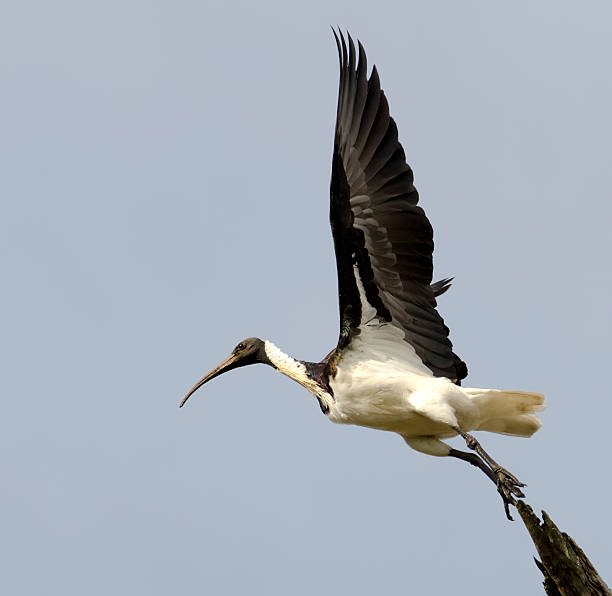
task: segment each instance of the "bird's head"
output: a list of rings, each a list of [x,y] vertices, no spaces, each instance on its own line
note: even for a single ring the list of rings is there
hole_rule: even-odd
[[[265,342],[258,338],[251,337],[243,340],[237,344],[228,357],[196,383],[188,392],[182,400],[179,407],[183,406],[192,394],[196,392],[200,387],[210,380],[230,370],[251,364],[260,363],[271,364],[265,350]]]

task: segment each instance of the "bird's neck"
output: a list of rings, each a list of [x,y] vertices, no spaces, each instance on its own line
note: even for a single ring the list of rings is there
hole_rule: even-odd
[[[313,381],[308,374],[307,368],[303,362],[295,359],[284,352],[270,341],[265,341],[264,344],[266,354],[270,362],[278,371],[282,373],[308,388],[308,384],[312,383]]]
[[[285,353],[273,343],[269,341],[264,342],[266,355],[270,362],[278,371],[294,380],[303,386],[312,394],[320,400],[322,407],[334,401],[332,397],[317,381],[308,374],[308,370],[304,362],[295,359]]]

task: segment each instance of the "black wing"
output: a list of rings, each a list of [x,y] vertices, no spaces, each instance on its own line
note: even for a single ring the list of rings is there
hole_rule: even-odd
[[[358,58],[350,34],[347,43],[342,35],[334,32],[340,59],[340,82],[332,168],[330,214],[338,270],[340,309],[340,332],[339,349],[347,345],[353,335],[367,322],[361,318],[367,306],[364,301],[374,308],[378,319],[401,329],[407,342],[412,346],[423,363],[436,376],[443,376],[458,382],[467,375],[467,367],[453,352],[448,329],[436,309],[435,297],[447,289],[450,279],[432,284],[433,229],[423,210],[417,206],[418,194],[413,184],[413,174],[398,139],[397,126],[390,116],[386,98],[380,87],[376,66],[367,80],[367,62],[363,46],[358,42]]]

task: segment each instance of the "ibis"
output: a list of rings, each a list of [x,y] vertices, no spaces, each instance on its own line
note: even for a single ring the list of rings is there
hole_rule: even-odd
[[[320,362],[298,361],[271,342],[252,337],[240,341],[227,358],[196,383],[184,396],[180,407],[205,383],[230,370],[257,363],[265,364],[303,385],[317,400],[322,411],[332,422],[357,425],[397,433],[415,450],[432,456],[457,458],[479,468],[498,487],[508,519],[512,519],[508,508],[523,496],[523,483],[490,456],[470,432],[483,431],[529,438],[542,424],[536,413],[544,408],[544,396],[537,393],[461,387],[468,370],[463,360],[454,352],[447,327],[437,309],[436,298],[449,289],[452,278],[433,283],[433,229],[422,208],[404,152],[375,65],[368,78],[366,54],[360,41],[355,44],[350,35],[334,31],[341,66],[330,185],[330,219],[336,258],[339,300],[339,337],[336,345]],[[458,436],[463,437],[469,451],[457,450],[443,440]]]

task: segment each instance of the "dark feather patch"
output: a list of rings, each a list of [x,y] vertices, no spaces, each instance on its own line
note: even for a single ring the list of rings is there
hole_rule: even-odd
[[[375,66],[368,80],[366,56],[361,43],[357,51],[349,34],[347,42],[341,32],[334,32],[340,61],[340,81],[330,193],[330,218],[336,253],[340,302],[340,335],[337,354],[359,330],[362,308],[353,266],[357,266],[368,303],[375,309],[380,319],[391,323],[403,330],[406,341],[411,344],[422,361],[437,376],[445,376],[459,383],[467,374],[467,366],[453,351],[443,319],[436,310],[435,297],[447,291],[451,280],[442,280],[432,285],[433,230],[423,210],[417,206],[419,195],[413,184],[413,174],[398,139],[397,127],[389,112],[388,102],[380,86],[379,77]],[[331,356],[328,362],[333,364],[338,359]]]

